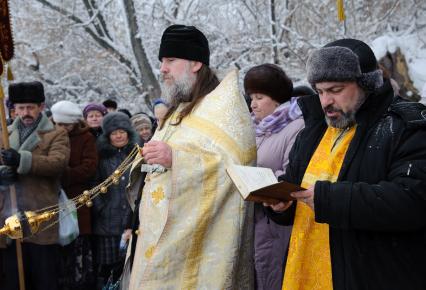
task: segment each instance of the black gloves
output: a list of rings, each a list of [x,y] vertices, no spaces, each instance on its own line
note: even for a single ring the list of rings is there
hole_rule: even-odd
[[[1,151],[1,155],[3,162],[4,165],[15,167],[18,167],[20,162],[20,155],[15,149],[9,148],[11,149],[6,149]]]
[[[17,174],[15,169],[9,166],[0,166],[0,185],[9,185],[15,182],[17,177]]]

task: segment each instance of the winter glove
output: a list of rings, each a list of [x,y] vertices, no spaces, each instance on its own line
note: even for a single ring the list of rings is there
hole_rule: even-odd
[[[17,174],[15,169],[9,166],[0,166],[0,185],[9,185],[15,182],[17,177]]]
[[[14,149],[10,148],[10,149],[1,150],[1,155],[3,162],[4,165],[15,167],[18,167],[20,162],[20,154]]]

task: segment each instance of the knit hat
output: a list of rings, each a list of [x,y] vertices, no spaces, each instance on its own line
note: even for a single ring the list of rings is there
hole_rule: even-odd
[[[274,100],[281,104],[289,100],[292,96],[293,84],[286,74],[279,66],[272,64],[261,64],[263,65],[256,66],[250,69],[247,73],[244,78],[244,89],[246,94],[249,95],[255,93],[259,93],[264,94],[270,97]]]
[[[374,54],[370,47],[365,43],[359,40],[353,39],[341,39],[330,43],[319,49],[313,51],[309,57],[307,63],[307,77],[313,88],[317,82],[334,81],[340,82],[349,81],[355,81],[363,88],[369,91],[375,91],[383,85],[383,80],[382,71],[378,68],[378,64]]]
[[[103,133],[107,136],[108,136],[114,131],[120,129],[127,131],[129,133],[133,131],[133,130],[129,117],[125,114],[121,112],[110,112],[103,118],[102,127]]]
[[[152,130],[153,125],[151,120],[146,114],[138,113],[140,114],[136,114],[130,119],[134,128],[138,131],[142,128],[143,125],[148,125]]]
[[[12,104],[21,103],[35,103],[37,104],[44,103],[45,99],[43,83],[36,81],[32,82],[25,82],[10,84],[8,92],[9,94],[9,99]]]
[[[51,110],[53,118],[53,119],[55,123],[60,123],[71,124],[78,123],[78,121],[83,119],[83,115],[82,111],[78,105],[69,101],[60,101],[56,103],[51,107]]]
[[[166,102],[162,99],[160,98],[158,98],[154,100],[152,106],[153,108],[158,105],[162,104],[166,106],[168,106]]]
[[[106,115],[108,111],[107,110],[102,104],[92,103],[90,103],[84,108],[83,113],[85,119],[86,119],[89,112],[92,111],[98,111],[103,114],[101,115]]]
[[[209,66],[209,58],[210,54],[208,40],[202,32],[193,26],[177,25],[170,25],[164,32],[162,36],[159,52],[159,60],[161,61],[163,57],[174,57],[188,60],[199,61]]]

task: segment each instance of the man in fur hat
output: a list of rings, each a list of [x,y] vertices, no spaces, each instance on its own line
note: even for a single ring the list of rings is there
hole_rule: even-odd
[[[17,208],[11,208],[11,202],[1,209],[0,224],[4,224],[4,219],[18,212],[33,211],[57,204],[60,187],[60,175],[67,166],[70,151],[67,133],[64,129],[56,129],[50,120],[43,113],[45,99],[43,86],[39,81],[10,84],[9,89],[9,100],[14,104],[17,116],[15,120],[9,127],[9,133],[10,149],[1,150],[2,165],[0,167],[1,179],[11,176],[16,175],[15,185],[16,189]],[[30,289],[57,289],[57,267],[56,263],[58,252],[58,227],[56,223],[54,226],[24,240],[22,245],[26,287]],[[0,289],[18,290],[18,275],[15,243],[9,240],[7,247],[4,251],[4,262],[7,266],[8,272],[5,278],[5,284]],[[8,197],[10,192],[3,190],[0,194]]]
[[[290,154],[290,162],[285,175],[280,179],[303,185],[307,190],[293,193],[296,201],[272,205],[273,211],[269,211],[270,217],[280,224],[294,224],[290,244],[283,285],[283,289],[426,289],[426,120],[426,108],[423,104],[407,102],[395,97],[389,79],[384,79],[371,48],[361,41],[353,39],[340,39],[312,52],[307,62],[308,80],[319,95],[303,97],[299,101],[305,120],[305,128],[298,137]]]
[[[193,26],[173,25],[165,29],[161,42],[159,56],[163,87],[163,96],[170,106],[167,114],[152,139],[143,148],[144,163],[141,170],[148,171],[139,209],[140,223],[129,289],[253,289],[252,238],[252,220],[253,210],[252,205],[243,201],[227,175],[226,168],[231,164],[249,165],[254,163],[256,154],[255,140],[248,109],[238,89],[238,76],[234,70],[220,83],[209,66],[209,44],[203,33]],[[140,183],[134,181],[141,169],[137,167],[141,160],[137,160],[131,174],[131,184],[137,191]]]

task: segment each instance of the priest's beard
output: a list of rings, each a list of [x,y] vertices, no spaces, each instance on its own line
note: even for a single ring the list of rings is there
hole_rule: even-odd
[[[190,70],[190,66],[188,65],[185,70],[184,73],[175,78],[175,77],[169,75],[166,77],[172,80],[171,85],[164,81],[164,75],[161,76],[162,81],[161,83],[162,93],[163,97],[168,104],[172,107],[177,107],[180,103],[184,102],[188,102],[192,101],[191,92],[196,81],[196,75],[192,74]]]
[[[324,110],[325,112],[329,111],[330,112],[339,112],[340,116],[336,118],[329,118],[326,114],[325,118],[327,125],[336,128],[344,129],[348,128],[352,126],[356,123],[356,114],[366,99],[365,93],[362,91],[359,92],[358,100],[353,109],[346,112],[336,107],[331,105],[327,106]]]

